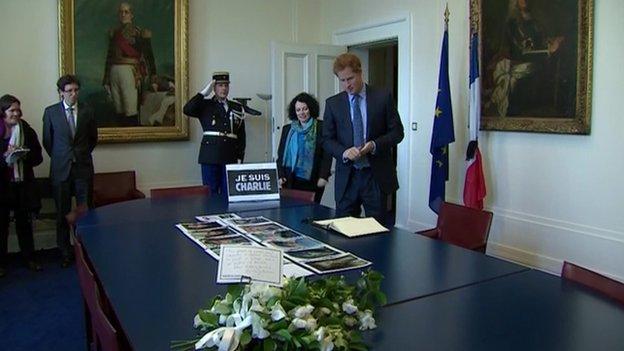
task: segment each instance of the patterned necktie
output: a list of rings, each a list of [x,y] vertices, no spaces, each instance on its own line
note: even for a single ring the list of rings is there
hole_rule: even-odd
[[[360,98],[359,94],[355,94],[353,97],[353,143],[355,147],[361,147],[364,143],[364,133],[363,126],[362,115],[360,107]]]
[[[363,146],[365,142],[363,119],[361,110],[360,105],[360,95],[356,93],[353,97],[353,141],[354,146],[359,148]],[[368,158],[365,156],[353,162],[356,169],[360,169],[369,166]]]
[[[72,137],[72,139],[75,135],[76,129],[74,120],[74,116],[73,114],[74,108],[70,106],[70,107],[67,108],[67,115],[66,113],[67,120],[70,130]]]

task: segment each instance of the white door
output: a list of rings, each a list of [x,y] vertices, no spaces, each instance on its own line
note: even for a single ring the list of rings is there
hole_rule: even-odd
[[[346,46],[321,45],[306,45],[287,43],[271,42],[271,87],[272,101],[271,105],[272,121],[272,150],[273,160],[277,160],[277,151],[281,134],[281,127],[288,122],[287,111],[289,101],[301,92],[306,92],[316,97],[320,105],[320,115],[321,119],[324,109],[325,99],[339,92],[339,84],[333,73],[333,62],[336,56],[347,51]]]

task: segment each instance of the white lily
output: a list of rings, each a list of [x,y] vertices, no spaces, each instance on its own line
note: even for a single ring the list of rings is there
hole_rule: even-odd
[[[356,313],[358,310],[357,306],[354,305],[354,303],[353,299],[350,299],[342,303],[342,310],[346,313],[350,315]]]
[[[370,310],[366,310],[363,312],[358,313],[358,316],[360,324],[359,330],[376,329],[376,325],[374,317],[372,315],[372,311]]]
[[[309,304],[304,306],[300,306],[294,309],[294,317],[303,319],[304,318],[308,317],[312,312],[314,310],[314,306],[313,306]]]
[[[302,329],[306,328],[307,324],[307,321],[303,319],[299,318],[294,318],[291,323],[291,326],[293,326],[295,330],[296,329]]]
[[[271,312],[271,319],[274,321],[278,321],[286,317],[286,313],[279,301],[272,307]]]
[[[208,326],[208,324],[201,320],[201,319],[199,315],[200,314],[196,314],[194,318],[194,324],[193,322],[194,328],[200,328],[198,327],[204,328]]]
[[[257,314],[255,313],[251,313],[251,317],[252,335],[253,338],[262,339],[267,338],[270,334],[270,332],[265,329],[264,330],[263,322],[262,318]]]

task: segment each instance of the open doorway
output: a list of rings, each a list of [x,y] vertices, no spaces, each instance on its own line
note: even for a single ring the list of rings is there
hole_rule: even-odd
[[[348,51],[357,55],[362,62],[363,77],[365,81],[372,86],[389,90],[394,100],[395,106],[397,105],[398,93],[398,38],[392,38],[384,40],[349,46]],[[396,215],[396,193],[393,193],[388,205],[389,216],[393,225],[395,223]],[[392,155],[395,168],[397,165],[397,148],[392,149]]]

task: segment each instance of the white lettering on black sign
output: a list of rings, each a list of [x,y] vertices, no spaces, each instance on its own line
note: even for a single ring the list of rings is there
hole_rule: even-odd
[[[229,166],[227,170],[228,180],[228,191],[230,198],[237,197],[237,200],[244,200],[240,197],[252,196],[250,200],[256,200],[263,199],[258,196],[274,194],[279,198],[279,189],[277,181],[277,172],[276,168],[260,167],[256,169],[248,169],[249,165],[245,165],[245,169],[232,169]]]

